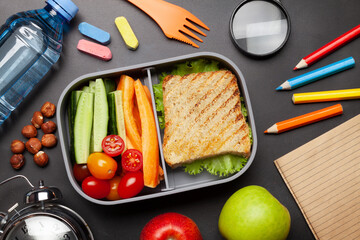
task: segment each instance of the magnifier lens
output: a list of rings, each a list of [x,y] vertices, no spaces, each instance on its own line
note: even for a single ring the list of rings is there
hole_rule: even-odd
[[[272,54],[281,48],[285,43],[289,34],[289,23],[287,15],[280,5],[274,2],[261,0],[255,0],[246,2],[240,5],[235,11],[232,18],[231,25],[232,36],[235,42],[240,49],[252,55],[263,56]]]

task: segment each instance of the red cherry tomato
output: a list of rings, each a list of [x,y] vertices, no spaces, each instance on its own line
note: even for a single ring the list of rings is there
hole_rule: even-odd
[[[104,198],[109,195],[110,189],[110,185],[109,181],[105,180],[101,180],[96,178],[92,176],[88,176],[90,177],[85,178],[83,182],[82,183],[82,188],[85,194],[86,194],[91,197],[96,199],[100,199]]]
[[[78,182],[82,182],[86,177],[91,176],[91,174],[87,166],[87,164],[74,164],[73,169],[73,173],[75,178]]]
[[[110,156],[113,157],[119,156],[124,150],[125,146],[124,140],[119,136],[117,135],[109,135],[103,139],[102,144],[102,148],[105,153]]]
[[[137,195],[139,193],[140,193],[144,186],[144,183],[143,174],[140,170],[136,172],[129,172],[124,175],[120,181],[118,188],[118,193],[121,198],[130,198]]]
[[[135,149],[129,149],[124,152],[124,153],[121,160],[122,168],[127,171],[134,172],[141,170],[143,165],[143,160],[142,153],[139,151]]]

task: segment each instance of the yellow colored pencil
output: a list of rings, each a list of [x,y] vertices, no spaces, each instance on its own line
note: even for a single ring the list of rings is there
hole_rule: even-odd
[[[349,89],[337,90],[327,91],[313,92],[301,93],[293,94],[292,99],[293,103],[296,104],[308,103],[321,102],[334,101],[347,100],[356,99],[360,99],[360,88],[356,88],[354,89]]]

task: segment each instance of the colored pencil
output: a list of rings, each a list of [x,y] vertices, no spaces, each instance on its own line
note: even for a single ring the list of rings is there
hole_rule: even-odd
[[[343,113],[343,109],[341,104],[337,104],[332,106],[325,108],[312,112],[299,116],[286,120],[279,122],[275,124],[266,130],[264,133],[274,134],[278,134],[287,131],[307,125],[339,115]]]
[[[327,55],[356,38],[360,35],[360,25],[358,25],[342,35],[330,42],[304,58],[298,63],[294,69],[295,70],[308,67],[309,66]]]
[[[302,86],[332,75],[342,71],[346,70],[355,66],[355,62],[354,58],[350,57],[347,58],[339,61],[328,65],[326,66],[307,73],[301,75],[290,79],[286,81],[277,88],[275,89],[278,90],[291,90]]]
[[[360,99],[360,88],[355,88],[357,89],[349,89],[339,90],[327,91],[313,92],[301,93],[293,94],[292,100],[294,104],[311,103],[317,102],[338,101],[343,100]]]

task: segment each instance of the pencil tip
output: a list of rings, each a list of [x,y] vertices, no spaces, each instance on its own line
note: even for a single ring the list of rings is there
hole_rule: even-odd
[[[293,69],[294,71],[298,69],[299,68],[295,67]]]
[[[268,132],[268,130],[265,130],[264,133],[267,134]]]
[[[308,67],[308,66],[307,62],[303,59],[295,66],[294,70],[296,70]]]
[[[282,90],[283,90],[282,86],[280,86],[276,88],[277,91]]]

